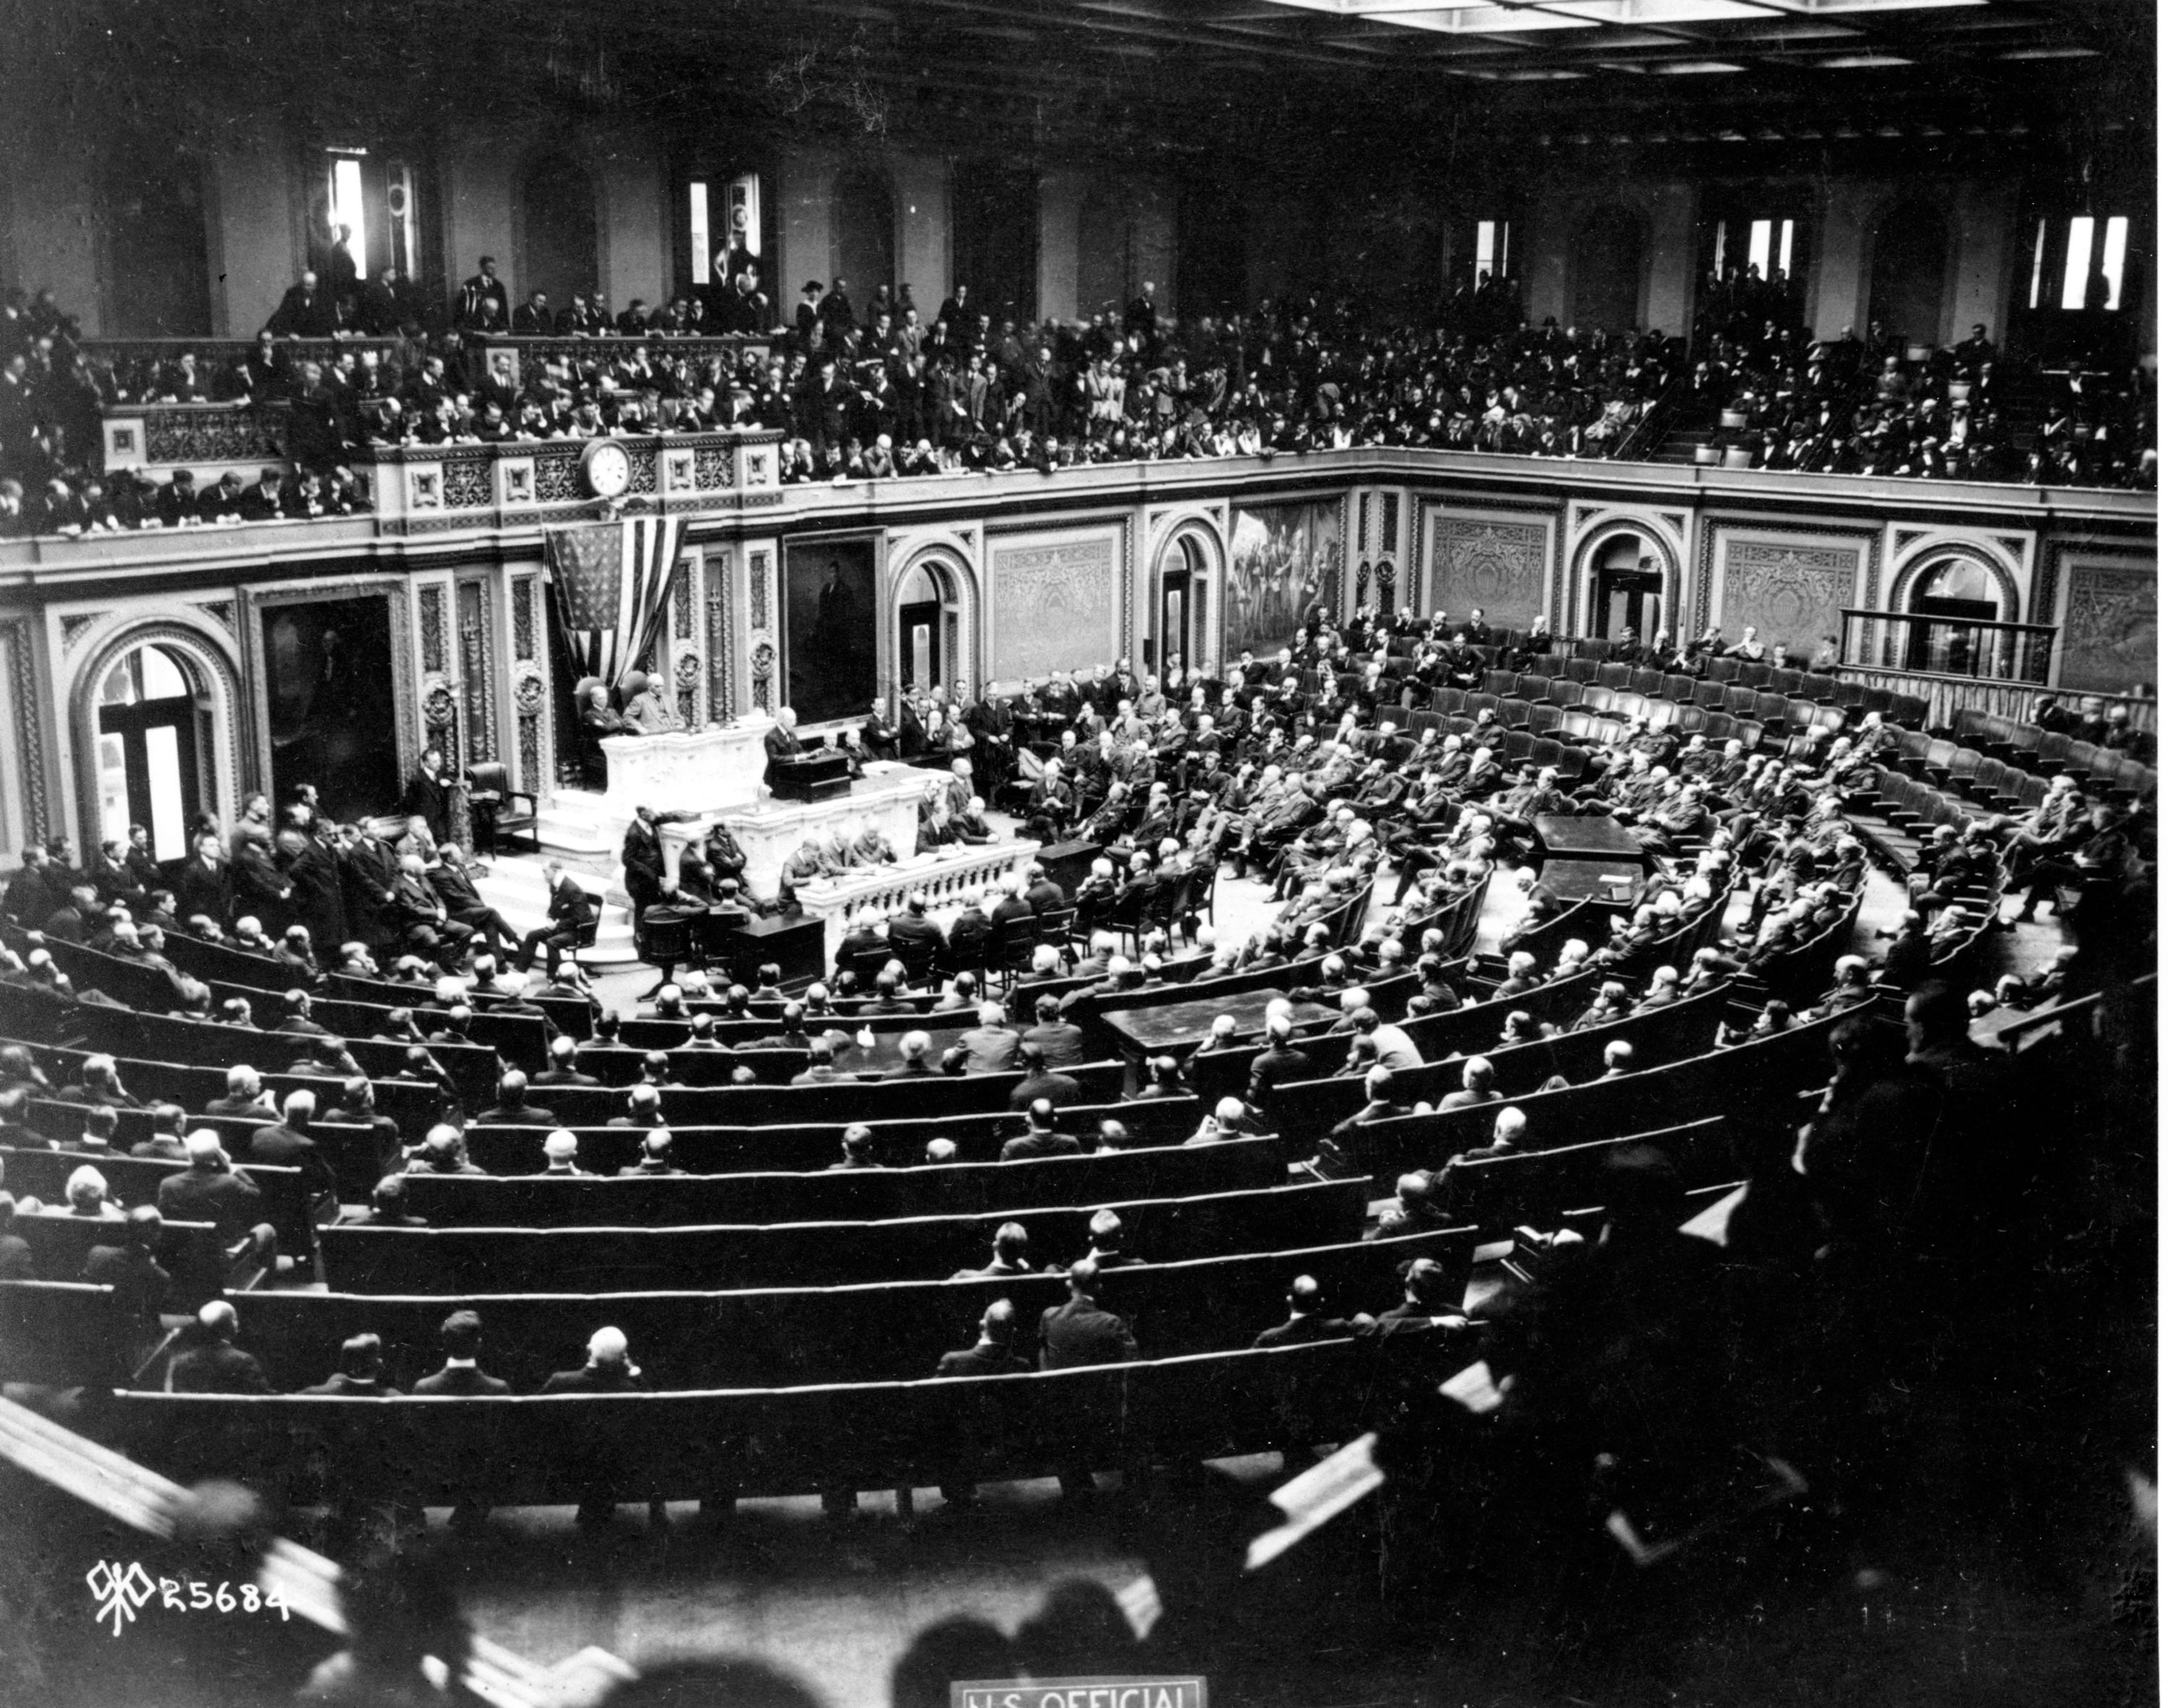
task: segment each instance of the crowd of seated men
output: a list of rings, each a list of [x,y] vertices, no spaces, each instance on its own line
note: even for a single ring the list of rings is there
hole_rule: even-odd
[[[1770,321],[1752,333],[1719,334],[1700,353],[1688,385],[1687,407],[1708,425],[1727,412],[1739,418],[1716,435],[1717,444],[1746,448],[1751,467],[1833,474],[2022,482],[2028,485],[2152,488],[2157,482],[2157,429],[2151,385],[2142,374],[2042,375],[2016,373],[1979,323],[1965,340],[1914,361],[1904,338],[1873,326],[1863,341],[1848,326],[1837,338],[1807,341]]]

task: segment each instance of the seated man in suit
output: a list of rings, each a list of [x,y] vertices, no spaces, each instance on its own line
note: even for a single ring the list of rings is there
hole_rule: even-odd
[[[1072,1075],[1053,1070],[1047,1063],[1040,1045],[1020,1042],[1014,1064],[1024,1075],[1011,1093],[1007,1102],[1011,1110],[1027,1110],[1041,1100],[1055,1107],[1072,1106],[1086,1101],[1082,1084]]]
[[[675,1175],[682,1175],[686,1171],[675,1166],[672,1159],[672,1135],[667,1127],[656,1127],[644,1136],[639,1160],[618,1170],[620,1178]]]
[[[480,1125],[510,1125],[553,1127],[561,1125],[555,1112],[528,1101],[529,1084],[526,1074],[516,1069],[507,1070],[498,1080],[497,1103],[474,1117]]]
[[[238,1316],[231,1303],[221,1299],[205,1303],[198,1312],[189,1345],[173,1358],[168,1370],[169,1391],[180,1393],[224,1393],[268,1395],[274,1391],[256,1358],[234,1344],[239,1331]]]
[[[943,1354],[935,1371],[936,1379],[1000,1376],[1028,1372],[1033,1366],[1015,1352],[1016,1308],[1009,1300],[999,1299],[991,1302],[979,1320],[977,1342],[968,1349]],[[978,1505],[976,1486],[969,1477],[974,1456],[968,1446],[959,1451],[954,1481],[943,1481],[939,1486],[946,1505],[962,1510]]]
[[[348,1338],[342,1344],[339,1370],[325,1382],[300,1390],[303,1394],[353,1398],[372,1397],[399,1397],[402,1391],[384,1380],[381,1338],[374,1333],[364,1333]]]
[[[621,1329],[607,1326],[596,1330],[587,1342],[587,1361],[578,1369],[554,1373],[545,1381],[541,1393],[608,1394],[647,1391],[639,1368],[630,1361],[628,1339]],[[591,1488],[577,1506],[576,1522],[583,1528],[592,1529],[608,1523],[616,1506],[606,1490]],[[651,1521],[659,1516],[660,1502],[651,1504]]]
[[[1061,1020],[1059,1000],[1050,996],[1040,996],[1034,1004],[1035,1025],[1023,1035],[1023,1042],[1038,1048],[1043,1064],[1050,1070],[1076,1066],[1086,1058],[1086,1039],[1081,1028]]]
[[[684,724],[666,687],[657,681],[636,670],[625,678],[623,687],[627,697],[624,720],[631,733],[651,735],[682,729]]]
[[[548,923],[527,933],[520,942],[513,963],[522,973],[531,970],[538,948],[546,952],[545,972],[554,978],[563,955],[576,949],[583,933],[596,916],[593,903],[584,888],[566,873],[561,862],[553,861],[545,865],[545,874],[549,888]]]
[[[1019,1036],[1006,1022],[1005,1010],[999,1002],[982,1002],[977,1011],[978,1026],[959,1035],[958,1042],[966,1053],[967,1072],[975,1074],[1007,1072],[1016,1065],[1021,1045]]]
[[[1135,1361],[1141,1354],[1128,1322],[1100,1307],[1096,1298],[1102,1265],[1088,1256],[1071,1265],[1069,1271],[1070,1298],[1061,1306],[1047,1308],[1039,1323],[1039,1367],[1046,1371]],[[1065,1497],[1072,1499],[1090,1496],[1097,1489],[1089,1461],[1079,1461],[1061,1471],[1060,1480]]]
[[[1028,1230],[1022,1223],[1012,1221],[999,1225],[994,1236],[992,1260],[982,1268],[958,1270],[948,1279],[958,1280],[1026,1276],[1039,1272],[1030,1261]]]
[[[1026,1109],[1027,1132],[1005,1142],[999,1157],[1002,1162],[1081,1154],[1081,1145],[1076,1138],[1055,1131],[1055,1107],[1051,1102],[1043,1098],[1034,1101]]]
[[[482,1323],[477,1313],[462,1309],[448,1315],[440,1328],[440,1342],[446,1357],[443,1369],[417,1382],[413,1392],[417,1396],[471,1395],[502,1395],[510,1392],[509,1383],[481,1371],[477,1366],[482,1339]]]
[[[156,1252],[163,1233],[163,1218],[157,1208],[140,1205],[128,1212],[123,1244],[93,1245],[87,1256],[80,1278],[86,1283],[112,1287],[114,1305],[130,1320],[147,1323],[165,1309],[171,1287],[171,1276],[157,1261]],[[0,1267],[0,1278],[18,1278],[7,1276],[4,1267]]]
[[[1253,1349],[1304,1345],[1326,1339],[1348,1338],[1374,1320],[1363,1313],[1352,1319],[1328,1317],[1325,1314],[1323,1291],[1314,1277],[1301,1274],[1292,1280],[1287,1295],[1289,1314],[1286,1321],[1259,1332],[1251,1343]]]
[[[837,1162],[830,1164],[828,1171],[850,1171],[880,1169],[883,1165],[877,1158],[875,1137],[870,1126],[861,1122],[848,1126],[842,1138],[842,1157]]]
[[[259,1260],[268,1261],[274,1246],[274,1231],[263,1218],[263,1197],[258,1186],[235,1171],[215,1131],[200,1129],[189,1134],[185,1142],[190,1164],[187,1170],[167,1175],[158,1183],[157,1207],[167,1220],[210,1222],[216,1228],[219,1241],[228,1245],[244,1234],[254,1237]]]

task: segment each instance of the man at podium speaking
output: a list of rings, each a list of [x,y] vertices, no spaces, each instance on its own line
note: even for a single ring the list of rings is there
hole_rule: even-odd
[[[802,754],[803,745],[794,732],[798,717],[793,708],[784,706],[777,712],[775,725],[763,735],[763,745],[768,758],[763,780],[772,792],[777,782],[778,771],[784,762]]]

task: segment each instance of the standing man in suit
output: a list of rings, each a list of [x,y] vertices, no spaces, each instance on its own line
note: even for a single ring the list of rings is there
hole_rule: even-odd
[[[477,273],[465,280],[454,300],[453,314],[454,327],[463,332],[502,333],[509,327],[508,297],[505,287],[497,276],[495,257],[485,255],[481,257]]]
[[[531,931],[522,940],[515,964],[523,973],[531,969],[537,948],[546,950],[546,972],[554,978],[563,953],[577,948],[583,931],[594,918],[593,904],[583,887],[569,877],[560,862],[551,861],[544,868],[550,893],[547,924]]]
[[[784,707],[776,713],[776,724],[763,735],[763,741],[768,759],[763,781],[773,791],[783,761],[798,756],[803,751],[803,744],[795,733],[798,719],[794,708]]]
[[[1069,1269],[1070,1298],[1064,1304],[1044,1310],[1039,1322],[1039,1368],[1052,1371],[1130,1361],[1139,1359],[1139,1346],[1127,1322],[1100,1307],[1096,1299],[1100,1271],[1097,1262],[1087,1257],[1073,1263]],[[1065,1497],[1074,1499],[1087,1497],[1097,1490],[1089,1463],[1078,1463],[1060,1472],[1060,1482]]]

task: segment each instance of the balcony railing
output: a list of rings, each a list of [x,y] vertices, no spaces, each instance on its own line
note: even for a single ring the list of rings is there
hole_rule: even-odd
[[[2014,623],[1928,613],[1899,613],[1848,608],[1843,610],[1842,661],[1853,667],[1979,681],[2045,684],[2048,679],[2058,628],[2054,625]]]

